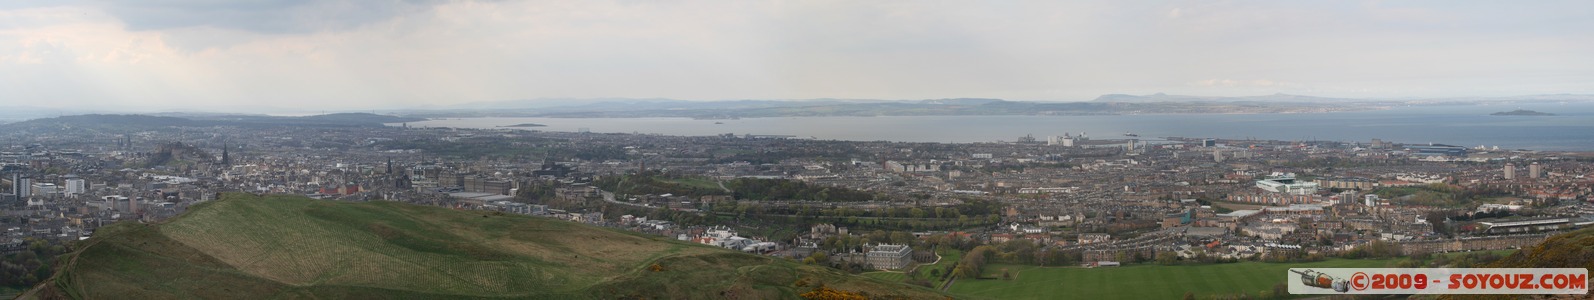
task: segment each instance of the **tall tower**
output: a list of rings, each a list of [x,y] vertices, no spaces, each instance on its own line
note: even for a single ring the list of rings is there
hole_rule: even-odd
[[[223,144],[222,161],[222,165],[230,165],[230,159],[229,148],[225,142]]]
[[[1537,179],[1543,177],[1543,171],[1541,166],[1538,162],[1534,162],[1529,165],[1529,178]]]
[[[1505,163],[1503,170],[1504,174],[1504,178],[1508,180],[1515,180],[1515,165],[1511,163]]]
[[[18,196],[18,200],[21,200],[22,193],[21,182],[21,175],[18,173],[11,173],[11,177],[10,180],[12,184],[11,189],[11,194]]]
[[[14,192],[19,200],[25,199],[31,196],[32,181],[30,176],[23,176],[18,179],[14,179]]]

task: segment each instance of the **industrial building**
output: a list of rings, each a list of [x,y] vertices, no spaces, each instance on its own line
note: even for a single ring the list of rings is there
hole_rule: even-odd
[[[1431,144],[1424,146],[1408,146],[1407,149],[1412,156],[1438,156],[1461,157],[1467,156],[1468,150],[1466,147],[1440,144]]]

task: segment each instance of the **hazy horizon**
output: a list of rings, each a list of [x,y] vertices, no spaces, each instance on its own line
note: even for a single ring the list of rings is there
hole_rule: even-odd
[[[274,106],[268,104],[232,106],[162,106],[122,107],[58,107],[0,104],[0,108],[13,109],[8,112],[0,112],[0,123],[50,117],[87,114],[142,114],[153,115],[176,114],[220,114],[286,116],[305,116],[340,113],[398,114],[452,111],[473,111],[508,108],[519,109],[568,108],[591,104],[642,102],[695,102],[778,101],[805,102],[835,101],[880,102],[909,102],[956,99],[994,99],[998,100],[1051,103],[1084,102],[1095,101],[1095,98],[1075,100],[1022,100],[974,97],[949,98],[899,99],[823,98],[799,99],[708,99],[634,98],[595,97],[591,98],[555,98],[485,101],[439,105],[394,106],[378,104],[362,107],[329,108]],[[1524,101],[1531,97],[1552,96],[1570,96],[1581,102],[1594,101],[1594,94],[1563,94],[1522,95],[1491,97],[1456,96],[1452,97],[1335,98],[1330,99],[1378,101],[1407,101],[1422,100],[1445,101]],[[1136,96],[1151,96],[1162,95],[1178,97],[1214,98],[1265,97],[1269,95],[1214,96],[1208,95],[1180,95],[1157,93]],[[1317,97],[1313,95],[1304,95],[1275,93],[1279,95]],[[1130,94],[1103,94],[1102,96]]]
[[[693,101],[809,99],[900,99],[991,98],[1022,101],[1088,101],[1102,94],[1225,96],[1284,94],[1360,99],[1479,97],[1594,93],[1594,38],[1594,2],[1503,3],[1427,1],[1391,3],[1376,1],[1313,3],[1171,1],[1148,3],[1092,2],[750,2],[378,1],[22,1],[0,3],[0,107],[29,107],[68,111],[345,111],[422,108],[523,99],[663,98]]]

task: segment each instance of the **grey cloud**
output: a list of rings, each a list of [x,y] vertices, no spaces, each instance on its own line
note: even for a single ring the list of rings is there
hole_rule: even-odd
[[[79,0],[63,0],[59,1],[43,0],[10,0],[6,1],[0,1],[0,10],[20,9],[46,7],[62,6],[82,3],[85,1]]]
[[[426,9],[435,4],[445,2],[438,0],[256,0],[234,1],[198,0],[118,0],[102,2],[104,9],[113,16],[125,23],[129,30],[159,30],[195,27],[208,27],[239,30],[270,34],[284,34],[344,30],[389,19],[402,14]]]

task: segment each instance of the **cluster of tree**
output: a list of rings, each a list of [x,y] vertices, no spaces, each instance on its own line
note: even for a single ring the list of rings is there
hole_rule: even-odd
[[[659,179],[668,177],[659,171],[653,170],[634,174],[627,174],[612,176],[605,176],[591,183],[604,190],[619,194],[634,195],[652,194],[656,195],[669,194],[684,196],[723,195],[727,193],[720,189],[692,185]]]
[[[1471,194],[1465,193],[1462,189],[1441,183],[1436,183],[1421,186],[1381,188],[1372,192],[1384,199],[1401,199],[1403,203],[1445,207],[1458,205],[1471,200]]]
[[[982,273],[982,269],[987,263],[991,256],[995,256],[996,249],[988,244],[975,247],[964,255],[956,265],[951,273],[961,278],[979,278]]]
[[[1024,264],[1046,266],[1058,266],[1073,265],[1079,263],[1082,257],[1080,252],[1058,250],[1054,248],[1044,248],[1039,244],[1027,239],[1016,239],[992,245],[978,245],[967,251],[963,258],[951,273],[966,278],[978,276],[986,262],[994,262],[1010,264]]]
[[[904,231],[895,231],[875,230],[861,235],[851,235],[843,236],[835,235],[827,237],[818,243],[820,249],[837,252],[846,252],[852,250],[863,251],[866,246],[873,244],[883,244],[914,245],[919,244],[916,238],[912,233]]]
[[[767,205],[745,202],[734,204],[717,204],[710,208],[714,217],[736,222],[752,222],[782,226],[805,226],[817,223],[828,223],[857,230],[871,230],[875,229],[908,231],[953,229],[986,226],[1000,222],[1000,216],[995,213],[1000,210],[1000,203],[981,200],[968,200],[961,204],[945,207],[926,208],[916,207],[901,207],[878,209],[863,209],[843,207],[830,208],[806,205]]]
[[[605,213],[605,218],[612,219],[616,219],[624,215],[645,216],[651,219],[670,221],[683,226],[706,225],[725,225],[720,222],[716,222],[702,214],[697,212],[672,210],[664,207],[648,208],[629,205],[625,205],[602,202],[598,209]]]
[[[853,261],[847,262],[840,262],[832,261],[826,251],[816,251],[809,256],[802,259],[801,263],[812,265],[820,265],[834,268],[852,274],[858,274],[872,270],[868,267],[861,263]]]
[[[26,288],[34,285],[50,277],[58,255],[66,253],[67,249],[63,246],[58,244],[52,244],[48,241],[29,237],[26,241],[26,249],[5,256],[4,260],[0,260],[0,286],[19,288]]]
[[[1477,212],[1470,212],[1463,214],[1459,214],[1449,218],[1453,221],[1469,221],[1482,219],[1501,218],[1517,215],[1510,210],[1491,210],[1493,211]]]
[[[1467,205],[1486,198],[1511,195],[1508,191],[1495,187],[1484,187],[1468,188],[1442,183],[1435,183],[1411,187],[1396,187],[1376,189],[1373,193],[1383,198],[1390,199],[1410,196],[1404,200],[1408,203],[1444,207],[1458,207]]]
[[[944,230],[990,226],[1000,221],[1000,217],[996,215],[972,216],[962,216],[955,218],[903,218],[863,216],[859,217],[845,216],[802,216],[796,215],[751,213],[743,214],[731,214],[716,212],[716,217],[723,219],[729,219],[739,222],[755,222],[765,224],[790,226],[807,225],[818,223],[827,223],[842,227],[846,227],[858,230],[902,230],[911,231],[934,230]]]
[[[737,199],[758,200],[805,200],[829,202],[849,202],[883,200],[883,195],[879,195],[847,188],[822,186],[794,180],[778,179],[739,178],[730,181],[725,184],[728,188],[733,190]]]
[[[549,182],[533,181],[519,187],[515,196],[517,201],[528,203],[541,203],[556,197],[556,187],[555,183]]]
[[[802,263],[811,265],[818,264],[824,264],[830,262],[829,255],[824,251],[815,251],[808,256],[802,259]]]

